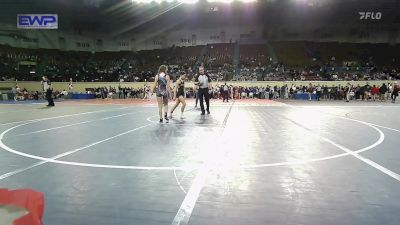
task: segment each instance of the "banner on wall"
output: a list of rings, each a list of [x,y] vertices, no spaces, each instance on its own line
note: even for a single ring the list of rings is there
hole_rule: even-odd
[[[17,28],[20,29],[58,29],[58,15],[56,14],[18,14],[17,17]]]
[[[31,61],[21,61],[20,60],[19,65],[28,66],[36,66],[37,64],[37,62]]]

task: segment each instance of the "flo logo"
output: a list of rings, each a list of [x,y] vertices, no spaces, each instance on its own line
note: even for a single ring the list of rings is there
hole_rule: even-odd
[[[359,12],[360,18],[360,20],[380,20],[382,17],[382,13],[380,12]]]

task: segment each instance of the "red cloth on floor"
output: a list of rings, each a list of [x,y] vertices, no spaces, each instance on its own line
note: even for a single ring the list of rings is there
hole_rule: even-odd
[[[33,190],[28,189],[16,190],[0,189],[0,204],[7,205],[12,205],[24,208],[28,211],[28,214],[14,221],[12,225],[43,225],[41,220],[43,215],[44,209],[44,194]]]

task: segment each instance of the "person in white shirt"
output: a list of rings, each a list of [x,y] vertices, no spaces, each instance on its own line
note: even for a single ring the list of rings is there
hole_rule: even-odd
[[[67,96],[68,94],[69,93],[65,90],[64,90],[60,93],[61,95],[59,96]]]
[[[223,86],[223,102],[225,102],[225,99],[227,103],[229,98],[229,96],[228,98],[229,94],[229,86],[225,83]]]
[[[72,92],[73,86],[73,81],[71,77],[70,79],[68,87],[68,89],[71,93]]]
[[[207,115],[208,114],[210,114],[209,105],[209,101],[210,97],[209,95],[209,91],[212,87],[211,85],[211,81],[210,77],[206,74],[205,75],[205,71],[204,67],[200,67],[199,70],[199,74],[200,74],[196,79],[195,84],[199,86],[198,92],[200,103],[201,111],[202,111],[201,115],[205,115],[205,110],[203,100],[205,100],[206,104]]]
[[[146,82],[143,89],[144,95],[143,100],[151,101],[150,100],[150,88],[147,83],[148,82]]]
[[[348,83],[345,89],[346,98],[346,102],[349,102],[351,100],[352,96],[352,94],[351,94],[353,90],[353,85],[350,83]]]
[[[289,90],[287,85],[285,83],[284,90],[284,99],[286,99],[286,101],[289,97]]]

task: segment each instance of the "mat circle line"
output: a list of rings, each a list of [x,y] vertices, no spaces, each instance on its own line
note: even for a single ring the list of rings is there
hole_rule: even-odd
[[[0,147],[6,151],[24,157],[57,164],[97,168],[119,169],[136,170],[149,170],[170,171],[177,170],[182,171],[195,170],[201,167],[202,164],[187,166],[126,166],[106,164],[81,163],[77,162],[68,161],[52,159],[52,158],[43,157],[26,153],[13,149],[6,145],[3,141],[4,136],[9,132],[19,127],[38,122],[41,121],[33,121],[26,123],[20,124],[10,128],[4,131],[0,134]],[[263,164],[243,165],[238,166],[238,168],[246,169],[261,168],[266,167],[287,166],[296,165],[328,160],[348,156],[352,153],[341,153],[339,154],[323,157],[312,159],[303,160],[295,161],[291,161],[272,163]],[[367,151],[372,149],[379,145],[383,142],[385,136],[381,130],[366,122],[348,118],[337,116],[340,118],[363,124],[377,131],[379,136],[378,140],[374,143],[368,146],[358,150],[355,150],[353,153],[359,153]]]

